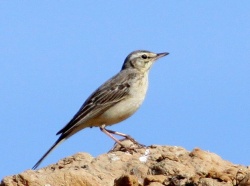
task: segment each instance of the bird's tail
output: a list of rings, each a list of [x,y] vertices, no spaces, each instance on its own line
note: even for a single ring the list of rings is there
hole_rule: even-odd
[[[35,170],[47,156],[48,154],[52,152],[52,150],[54,150],[59,144],[63,142],[66,138],[62,136],[61,135],[58,139],[51,147],[38,161],[33,167],[34,168],[31,168]]]

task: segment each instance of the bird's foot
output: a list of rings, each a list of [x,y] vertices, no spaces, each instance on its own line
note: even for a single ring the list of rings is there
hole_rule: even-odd
[[[143,144],[141,144],[138,142],[133,138],[131,136],[128,135],[123,139],[122,140],[125,140],[127,139],[134,143],[135,145],[138,146],[138,148],[145,148],[147,146]],[[121,141],[121,140],[120,141]]]
[[[139,143],[132,138],[129,138],[129,139],[126,137],[124,138],[120,140],[119,139],[119,143],[116,142],[114,145],[114,147],[108,152],[122,151],[126,152],[126,151],[132,154],[134,153],[132,152],[139,152],[136,150],[143,148],[147,147],[146,146]]]

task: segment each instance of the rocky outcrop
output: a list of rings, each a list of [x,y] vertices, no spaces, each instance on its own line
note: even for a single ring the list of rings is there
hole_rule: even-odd
[[[1,182],[1,186],[88,186],[233,186],[250,186],[250,170],[247,166],[235,165],[222,159],[217,155],[213,153],[201,150],[197,148],[190,152],[181,147],[163,146],[153,145],[149,147],[137,149],[136,152],[123,152],[118,147],[110,152],[93,158],[89,153],[78,153],[70,157],[64,158],[57,163],[38,170],[28,170],[19,174],[5,177]]]

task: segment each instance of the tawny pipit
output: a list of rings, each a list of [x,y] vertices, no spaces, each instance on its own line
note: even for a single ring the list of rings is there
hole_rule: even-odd
[[[148,72],[154,62],[158,59],[169,54],[170,53],[155,53],[143,50],[138,50],[129,54],[125,60],[120,72],[102,85],[94,92],[89,97],[84,103],[80,109],[69,122],[65,127],[60,130],[56,135],[60,134],[60,136],[56,142],[52,146],[41,158],[34,166],[33,169],[36,169],[44,159],[55,147],[68,138],[82,129],[89,127],[100,127],[100,130],[112,138],[118,143],[121,143],[116,139],[110,133],[122,136],[132,140],[128,135],[106,129],[105,127],[115,124],[124,120],[133,114],[141,105],[145,97],[148,86]]]

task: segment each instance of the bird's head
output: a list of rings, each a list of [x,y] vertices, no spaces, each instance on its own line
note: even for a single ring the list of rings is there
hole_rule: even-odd
[[[130,68],[134,68],[142,72],[147,72],[150,68],[154,62],[155,61],[160,58],[165,56],[169,54],[169,53],[166,52],[162,53],[154,53],[149,51],[143,50],[138,50],[129,54],[126,58],[122,67],[122,70]]]

